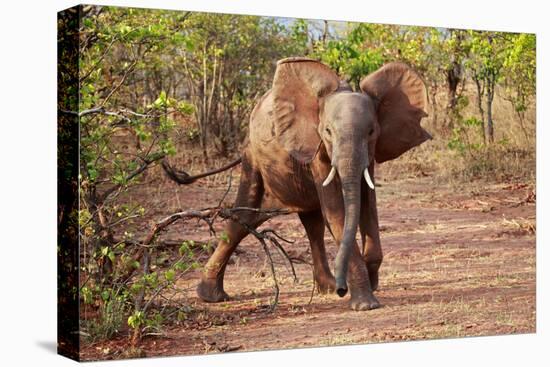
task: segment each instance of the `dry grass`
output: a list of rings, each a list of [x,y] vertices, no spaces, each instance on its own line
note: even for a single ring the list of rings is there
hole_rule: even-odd
[[[493,104],[493,112],[495,135],[495,144],[468,148],[461,152],[449,148],[448,144],[452,137],[452,131],[441,127],[444,118],[445,94],[440,94],[437,99],[437,122],[433,118],[433,111],[428,111],[432,115],[423,121],[423,126],[433,135],[434,139],[407,153],[397,160],[385,163],[385,174],[391,177],[400,176],[433,176],[437,183],[462,182],[474,180],[483,180],[495,182],[510,181],[519,181],[535,183],[535,160],[536,142],[535,130],[536,112],[534,103],[526,112],[526,124],[522,127],[510,103],[503,98],[503,92],[498,89]],[[462,114],[465,119],[472,117],[480,117],[474,102],[475,98],[474,87],[467,84],[465,93],[469,101]],[[467,127],[463,135],[463,142],[472,145],[482,145],[482,136],[478,127]]]

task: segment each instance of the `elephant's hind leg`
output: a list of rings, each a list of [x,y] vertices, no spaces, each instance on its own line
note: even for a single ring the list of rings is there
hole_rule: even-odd
[[[197,294],[203,301],[210,302],[219,302],[230,299],[225,291],[223,284],[225,269],[232,254],[240,242],[248,233],[241,223],[254,228],[260,225],[266,218],[259,214],[244,211],[238,214],[239,220],[228,220],[225,230],[225,236],[219,241],[216,249],[205,266],[200,283],[197,288]],[[253,170],[247,160],[243,157],[240,185],[238,191],[235,207],[247,207],[260,208],[263,192],[263,187],[261,177],[258,172]]]
[[[325,222],[321,210],[317,210],[312,212],[302,213],[299,214],[300,219],[306,231],[310,243],[313,261],[314,271],[314,277],[317,284],[317,288],[320,293],[325,293],[334,292],[335,288],[335,279],[330,270],[327,259],[324,241]]]

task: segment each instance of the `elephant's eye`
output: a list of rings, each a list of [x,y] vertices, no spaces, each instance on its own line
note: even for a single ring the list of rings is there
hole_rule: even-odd
[[[326,128],[325,131],[329,136],[331,136],[331,132],[329,128]]]
[[[369,132],[368,133],[369,136],[372,136],[374,132],[374,128],[370,128]]]

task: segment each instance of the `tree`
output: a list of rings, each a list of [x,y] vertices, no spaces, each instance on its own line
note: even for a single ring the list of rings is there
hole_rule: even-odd
[[[384,60],[380,50],[370,47],[367,41],[374,33],[374,26],[366,24],[356,24],[350,23],[348,26],[348,31],[343,39],[331,40],[323,44],[319,44],[316,48],[315,56],[332,68],[356,89],[358,89],[359,83],[363,77],[379,68],[383,64]]]
[[[195,108],[194,116],[198,126],[204,159],[208,159],[208,150],[209,134],[212,134],[213,141],[219,153],[225,155],[230,151],[235,151],[244,137],[246,120],[258,98],[269,88],[276,60],[287,56],[288,45],[282,34],[284,28],[274,20],[260,17],[201,13],[194,13],[189,19],[183,32],[188,40],[188,47],[180,52],[178,59],[181,70],[185,78],[189,99]]]
[[[450,29],[446,38],[442,40],[443,58],[442,67],[446,76],[447,86],[447,104],[446,109],[447,121],[445,125],[452,130],[456,121],[461,119],[460,112],[460,107],[461,94],[463,87],[459,91],[459,86],[464,84],[465,79],[464,70],[464,62],[467,56],[467,50],[466,41],[467,35],[465,31],[461,30]]]
[[[493,113],[492,108],[496,85],[501,79],[503,75],[503,68],[506,57],[506,48],[509,41],[505,34],[497,32],[475,31],[469,31],[469,56],[466,65],[476,85],[478,110],[481,116],[481,123],[484,141],[494,143],[494,130]]]
[[[86,310],[89,305],[97,305],[102,322],[94,333],[107,338],[115,332],[141,291],[132,290],[125,273],[141,266],[131,255],[135,246],[131,225],[137,219],[143,217],[146,211],[144,201],[129,198],[128,192],[143,180],[149,169],[166,157],[175,154],[172,132],[177,120],[192,113],[189,104],[170,95],[177,92],[170,73],[159,72],[167,64],[163,63],[185,39],[178,36],[177,30],[185,19],[185,14],[136,9],[92,7],[90,11],[85,13],[79,33],[80,43],[78,84],[80,85],[77,109],[60,109],[62,114],[78,119],[80,130],[79,205],[78,220],[80,232],[80,294]],[[144,274],[142,279],[136,279],[137,283],[144,283],[148,274]]]
[[[528,108],[532,105],[536,91],[536,38],[534,34],[516,34],[511,36],[510,43],[503,67],[505,93],[505,97],[511,104],[518,119],[521,128],[527,141],[530,142],[530,136],[525,123],[525,114]]]
[[[297,45],[288,41],[288,31],[275,20],[256,17],[89,6],[81,21],[78,68],[72,70],[78,82],[80,95],[60,108],[61,114],[72,121],[78,120],[80,128],[79,209],[77,218],[80,227],[81,263],[80,294],[85,307],[98,307],[102,325],[87,329],[93,334],[109,338],[117,329],[123,317],[131,313],[127,321],[134,331],[162,319],[146,312],[151,299],[167,286],[173,286],[175,277],[197,265],[186,250],[184,259],[165,270],[150,272],[149,262],[157,242],[157,232],[153,231],[146,240],[136,239],[132,227],[147,214],[147,197],[131,197],[132,190],[145,180],[148,171],[166,158],[176,154],[176,130],[189,122],[197,124],[204,158],[208,158],[208,148],[215,145],[220,153],[236,152],[246,130],[244,121],[259,96],[269,89],[276,60],[287,56]],[[144,305],[144,297],[150,298]]]

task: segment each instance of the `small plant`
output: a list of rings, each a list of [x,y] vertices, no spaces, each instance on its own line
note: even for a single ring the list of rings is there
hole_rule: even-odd
[[[186,130],[186,136],[189,141],[193,142],[198,140],[200,133],[198,129],[194,127]]]
[[[480,126],[482,129],[482,121],[474,117],[471,117],[466,119],[459,119],[455,127],[453,128],[451,137],[447,145],[448,148],[459,153],[462,156],[468,155],[470,157],[474,158],[483,147],[484,146],[483,142],[475,142],[471,136],[473,132],[475,137],[475,130],[479,130]]]
[[[159,310],[153,307],[153,302],[155,302],[161,293],[171,290],[176,294],[178,291],[176,283],[178,279],[191,270],[197,269],[200,265],[196,260],[195,247],[195,242],[192,240],[188,241],[183,241],[178,250],[179,258],[161,270],[149,273],[146,271],[140,276],[135,281],[130,288],[130,292],[134,301],[134,312],[128,317],[127,322],[128,326],[133,330],[132,344],[135,345],[143,334],[154,333],[160,332],[168,311],[164,308]],[[178,319],[183,318],[181,308],[178,312]],[[145,255],[145,262],[147,262],[148,255]]]
[[[126,293],[120,294],[114,294],[105,289],[99,295],[100,301],[95,302],[100,305],[97,309],[99,317],[90,319],[83,319],[83,323],[82,327],[87,337],[94,341],[99,340],[109,339],[123,330],[125,318],[125,316],[129,310],[128,298]],[[94,292],[86,287],[81,293],[83,296],[85,303],[90,304],[94,299]],[[96,292],[101,289],[97,288]]]

